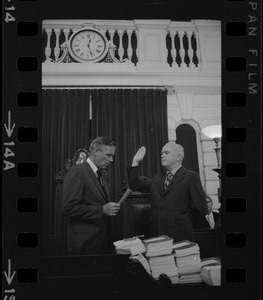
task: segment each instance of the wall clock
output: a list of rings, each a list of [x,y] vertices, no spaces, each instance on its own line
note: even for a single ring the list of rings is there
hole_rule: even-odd
[[[106,37],[99,31],[93,28],[83,28],[71,34],[69,41],[68,49],[71,55],[76,61],[84,63],[92,63],[97,62],[103,59],[107,53],[108,49],[108,41]]]

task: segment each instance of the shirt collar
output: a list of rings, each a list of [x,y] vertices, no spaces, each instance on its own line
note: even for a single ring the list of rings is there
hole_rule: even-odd
[[[182,165],[180,163],[180,165],[176,167],[172,170],[170,172],[174,175]],[[168,172],[168,171],[167,170],[167,172]]]
[[[98,169],[96,165],[89,159],[91,158],[87,158],[87,162],[90,166],[95,174],[98,174],[96,173]]]

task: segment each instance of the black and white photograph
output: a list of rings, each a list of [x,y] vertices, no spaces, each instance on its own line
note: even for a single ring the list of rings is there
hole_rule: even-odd
[[[138,262],[138,256],[143,256],[147,264],[153,259],[148,256],[145,242],[149,239],[171,238],[172,243],[164,256],[158,252],[154,255],[163,260],[172,255],[174,268],[170,276],[168,270],[144,273],[159,285],[161,275],[175,283],[204,283],[220,286],[221,266],[221,221],[220,212],[221,178],[221,22],[217,20],[201,20],[179,21],[168,19],[138,19],[132,20],[44,20],[42,29],[43,39],[42,87],[43,124],[42,129],[43,156],[43,245],[48,255],[77,256],[108,254],[109,259],[116,255],[126,254],[126,259]],[[180,273],[175,243],[182,247],[196,247],[185,258],[185,267]],[[141,247],[132,249],[137,242],[143,243]]]
[[[14,220],[4,231],[4,254],[3,259],[4,299],[82,300],[87,299],[189,299],[225,299],[224,295],[242,300],[248,293],[247,282],[256,287],[259,279],[259,271],[248,272],[248,257],[260,244],[258,222],[260,218],[257,178],[261,177],[258,164],[258,122],[259,76],[258,72],[259,50],[258,1],[173,1],[89,1],[49,1],[44,5],[38,1],[25,1],[5,0],[5,25],[13,28],[4,30],[4,43],[14,45],[9,55],[5,46],[4,58],[22,52],[16,60],[18,75],[8,69],[9,63],[4,63],[4,71],[10,82],[4,90],[3,138],[4,202],[4,225]],[[20,37],[7,39],[8,30]],[[255,100],[255,108],[248,106],[250,98]],[[238,3],[242,8],[235,19]],[[8,102],[16,94],[16,103]],[[30,28],[35,40],[26,32]],[[14,177],[14,186],[9,185]]]

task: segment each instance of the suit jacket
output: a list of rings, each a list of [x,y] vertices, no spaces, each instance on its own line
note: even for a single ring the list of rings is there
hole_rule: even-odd
[[[109,217],[103,214],[103,205],[107,203],[110,196],[107,182],[103,177],[103,181],[106,193],[103,190],[95,174],[89,164],[86,161],[71,168],[65,177],[63,185],[62,204],[63,213],[68,218],[67,231],[67,236],[68,250],[72,251],[90,253],[102,253],[107,251],[109,234]]]
[[[173,238],[175,242],[186,239],[193,241],[194,239],[192,225],[191,209],[195,209],[199,211],[204,215],[207,214],[207,206],[205,193],[202,187],[198,173],[185,169],[182,165],[176,172],[166,190],[164,192],[164,183],[166,175],[165,171],[157,173],[153,178],[142,177],[138,176],[138,167],[134,167],[128,168],[128,175],[130,188],[143,192],[150,192],[151,202],[151,235],[154,236],[164,234]]]
[[[210,226],[206,218],[206,217],[201,214],[197,212],[193,213],[193,228],[196,229],[210,229]],[[215,224],[215,229],[219,227],[220,225],[220,214],[217,212],[212,212]]]

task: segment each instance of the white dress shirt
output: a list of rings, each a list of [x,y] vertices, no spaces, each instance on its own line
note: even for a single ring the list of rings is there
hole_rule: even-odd
[[[211,212],[210,214],[205,216],[210,226],[210,228],[214,229],[215,225],[214,216],[213,218],[213,213]]]
[[[98,169],[96,165],[88,158],[87,159],[87,163],[89,164],[96,176],[97,178],[97,173]]]

